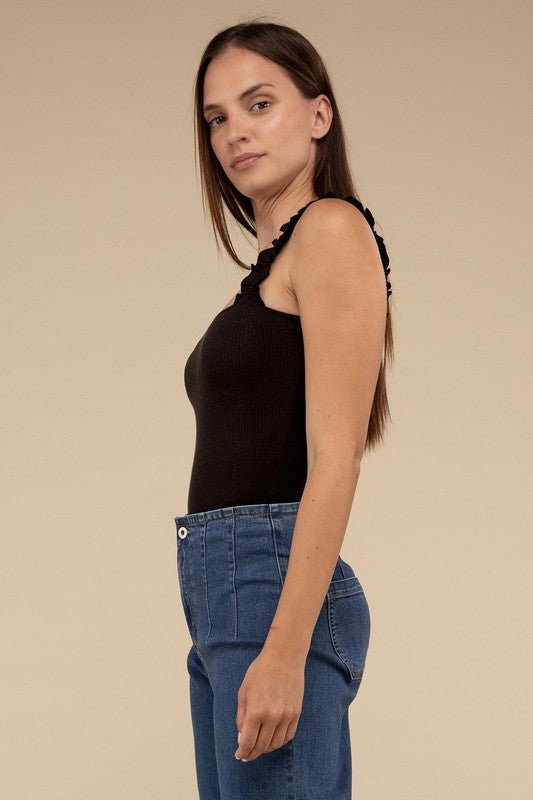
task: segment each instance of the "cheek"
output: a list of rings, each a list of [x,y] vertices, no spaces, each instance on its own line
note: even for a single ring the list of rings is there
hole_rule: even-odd
[[[257,134],[257,140],[268,154],[269,153],[273,159],[281,164],[287,164],[293,162],[295,157],[297,158],[299,153],[301,154],[302,142],[302,130],[297,128],[293,122],[285,118],[269,119],[268,121]]]
[[[293,135],[298,126],[297,120],[289,114],[283,114],[272,114],[264,120],[264,125],[260,126],[263,128],[265,135],[276,137],[280,137],[282,141],[287,139]]]
[[[269,137],[275,146],[277,151],[293,155],[302,154],[302,146],[304,149],[309,137],[306,138],[305,131],[308,121],[303,119],[301,114],[294,113],[292,114],[285,114],[269,119],[264,131],[265,135]]]

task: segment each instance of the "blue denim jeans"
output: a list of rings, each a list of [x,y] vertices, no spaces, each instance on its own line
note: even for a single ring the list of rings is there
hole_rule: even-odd
[[[261,651],[277,608],[288,565],[292,536],[300,502],[289,502],[226,507],[174,517],[177,529],[177,565],[181,600],[192,643],[187,659],[197,784],[201,800],[352,800],[352,762],[348,710],[361,684],[370,635],[370,614],[364,591],[351,566],[339,556],[313,634],[305,668],[302,708],[294,737],[282,746],[247,763],[236,759],[238,691],[249,666]]]

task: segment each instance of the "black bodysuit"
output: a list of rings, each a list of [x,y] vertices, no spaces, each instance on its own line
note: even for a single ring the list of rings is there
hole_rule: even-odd
[[[267,277],[274,259],[289,238],[300,216],[315,199],[308,203],[280,227],[281,234],[269,248],[260,251],[257,262],[241,282],[241,292],[232,304],[217,314],[187,360],[184,372],[185,388],[196,417],[196,441],[188,497],[188,514],[222,507],[260,503],[300,501],[307,478],[307,454],[305,412],[305,383],[303,338],[299,315],[266,307],[257,287]],[[362,210],[374,233],[386,275],[390,272],[388,256],[382,239],[374,230],[373,216],[355,197],[343,198]],[[330,192],[320,197],[337,197]],[[389,280],[386,293],[391,293]]]

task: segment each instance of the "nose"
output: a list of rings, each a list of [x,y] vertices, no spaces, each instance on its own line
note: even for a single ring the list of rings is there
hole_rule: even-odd
[[[226,130],[228,143],[232,145],[242,140],[247,140],[249,137],[245,130],[244,123],[239,115],[235,115],[227,119],[226,123]]]

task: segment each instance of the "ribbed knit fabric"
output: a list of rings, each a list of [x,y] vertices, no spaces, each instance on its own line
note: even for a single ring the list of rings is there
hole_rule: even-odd
[[[241,282],[241,290],[234,303],[217,314],[187,360],[184,372],[185,388],[196,417],[196,442],[188,495],[188,514],[222,507],[260,503],[300,501],[307,477],[307,455],[305,413],[305,384],[303,339],[299,315],[284,312],[265,306],[257,287],[267,277],[274,259],[289,238],[298,220],[308,206],[317,201],[320,197],[309,202],[280,227],[281,234],[269,248],[260,251],[257,262]],[[379,248],[386,275],[390,272],[388,256],[382,238],[373,230],[374,218],[355,197],[343,198],[360,208],[371,226]],[[337,197],[330,192],[321,197]],[[392,292],[387,279],[387,294]]]

